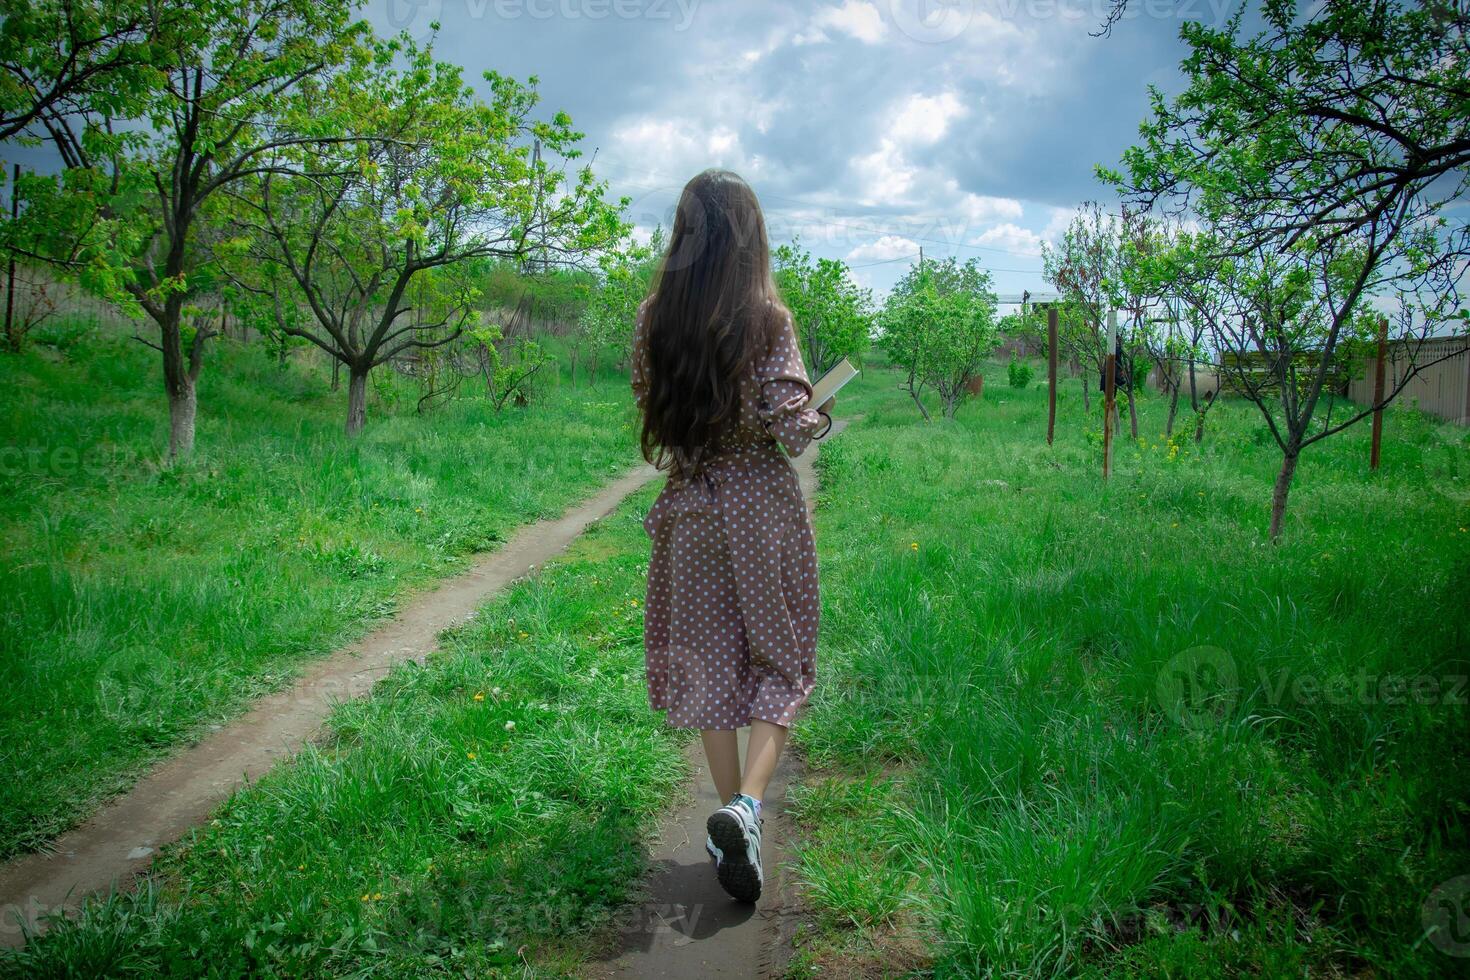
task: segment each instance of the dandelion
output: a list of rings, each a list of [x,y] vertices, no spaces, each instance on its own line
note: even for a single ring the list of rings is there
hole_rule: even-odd
[[[304,871],[305,867],[305,865],[303,864],[299,864],[296,869],[296,870],[300,871]]]
[[[373,892],[372,897],[373,901],[379,901],[383,899],[383,893],[379,892]]]
[[[639,601],[635,598],[630,600],[629,605],[633,607],[639,607]]]
[[[477,757],[475,752],[467,752],[466,755],[467,759],[474,761]]]
[[[364,893],[361,897],[361,902],[367,902],[371,900],[371,897],[369,893]]]
[[[507,732],[513,731],[515,728],[515,723],[512,719],[511,721],[507,721],[504,727]]]
[[[473,697],[474,702],[482,702],[485,696],[483,692],[476,692]]]
[[[518,632],[518,638],[524,640],[529,636],[528,632],[522,630]]]
[[[914,541],[915,542],[911,542],[910,547],[911,551],[919,551],[919,546],[918,542]]]

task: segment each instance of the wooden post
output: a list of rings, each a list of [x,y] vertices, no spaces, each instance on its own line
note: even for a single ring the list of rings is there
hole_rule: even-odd
[[[1387,350],[1387,318],[1380,315],[1377,343],[1377,360],[1375,370],[1374,397],[1370,459],[1370,469],[1375,472],[1380,465],[1383,420]]]
[[[5,316],[4,321],[4,337],[6,345],[13,345],[17,353],[21,345],[16,342],[13,332],[14,296],[16,269],[15,253],[11,250],[8,262]],[[14,165],[11,199],[11,221],[13,227],[18,217],[18,184],[21,174],[21,168],[19,164]]]
[[[1058,314],[1054,305],[1048,308],[1048,338],[1049,350],[1048,361],[1049,383],[1049,406],[1047,440],[1049,446],[1053,444],[1055,426],[1058,374]]]
[[[1104,374],[1104,421],[1103,444],[1103,479],[1108,479],[1110,475],[1112,446],[1112,421],[1115,408],[1116,373],[1116,363],[1117,311],[1110,311],[1108,324]]]

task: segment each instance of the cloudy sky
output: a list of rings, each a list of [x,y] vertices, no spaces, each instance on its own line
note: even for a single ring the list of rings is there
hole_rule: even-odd
[[[476,77],[488,67],[519,78],[537,75],[545,109],[568,111],[614,193],[632,198],[632,217],[644,231],[668,221],[678,190],[691,175],[708,166],[731,167],[752,182],[766,209],[773,240],[799,238],[816,254],[847,259],[861,283],[883,290],[923,248],[927,256],[975,257],[994,271],[998,292],[1041,291],[1039,245],[1059,231],[1079,202],[1105,193],[1092,176],[1095,163],[1116,163],[1147,111],[1147,86],[1177,87],[1182,17],[1218,23],[1229,14],[1230,0],[1137,0],[1109,38],[1091,37],[1104,15],[1107,0],[846,0],[784,4],[765,0],[369,0],[367,15],[382,31],[403,30],[424,38],[440,23],[435,50]]]

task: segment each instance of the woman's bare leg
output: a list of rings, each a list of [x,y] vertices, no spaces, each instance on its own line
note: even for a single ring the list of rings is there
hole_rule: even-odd
[[[711,776],[721,803],[727,803],[741,788],[741,774],[737,736],[734,730],[710,730],[700,732]]]
[[[760,720],[753,720],[748,745],[745,773],[740,785],[740,792],[757,800],[764,800],[764,795],[784,747],[787,736],[787,728]]]

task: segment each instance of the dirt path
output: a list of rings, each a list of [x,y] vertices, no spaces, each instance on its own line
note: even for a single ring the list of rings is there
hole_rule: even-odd
[[[789,957],[796,920],[795,888],[782,867],[791,857],[788,847],[794,830],[783,806],[788,785],[800,781],[800,762],[790,751],[784,755],[763,802],[763,862],[766,878],[761,901],[754,907],[733,902],[718,885],[704,849],[706,817],[721,804],[708,777],[701,745],[695,740],[685,752],[693,772],[692,800],[664,818],[650,856],[654,870],[642,904],[624,919],[623,944],[609,959],[593,964],[588,973],[599,978],[648,978],[769,977],[782,975]],[[816,482],[813,466],[815,451],[797,458],[796,465],[810,510],[814,507]],[[743,758],[748,728],[738,733]],[[833,436],[847,425],[845,419],[834,424]]]
[[[479,559],[469,571],[412,600],[398,616],[363,639],[311,665],[297,685],[260,699],[248,712],[165,761],[80,826],[53,841],[50,852],[20,856],[0,866],[0,944],[17,947],[25,940],[20,923],[35,931],[45,913],[73,909],[88,895],[127,885],[150,864],[154,854],[206,819],[215,806],[247,781],[258,777],[281,759],[291,757],[320,726],[336,702],[364,695],[394,663],[410,658],[421,661],[436,648],[438,634],[471,613],[492,594],[561,551],[592,522],[608,514],[622,499],[654,478],[655,470],[646,466],[626,474],[559,518],[524,526],[502,548]]]

